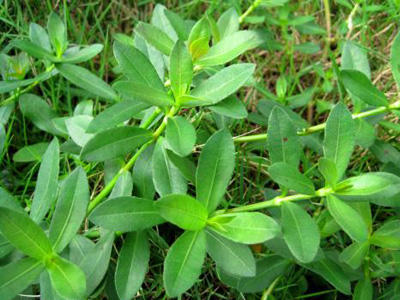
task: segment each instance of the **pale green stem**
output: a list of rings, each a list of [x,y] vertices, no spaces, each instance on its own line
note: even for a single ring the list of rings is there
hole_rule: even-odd
[[[262,1],[260,0],[255,0],[251,6],[239,17],[239,23],[242,23],[247,16],[248,16],[260,5]]]
[[[371,110],[352,115],[352,119],[360,119],[385,113],[400,108],[400,100],[388,106],[384,106]],[[267,140],[268,137],[266,133],[264,134],[257,134],[253,135],[245,136],[234,137],[234,143],[242,143]],[[326,122],[321,124],[317,125],[306,128],[298,132],[298,136],[303,136],[315,133],[324,130],[326,126]]]

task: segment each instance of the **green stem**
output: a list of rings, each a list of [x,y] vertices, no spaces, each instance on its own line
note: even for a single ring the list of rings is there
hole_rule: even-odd
[[[90,203],[87,212],[88,216],[98,204],[99,205],[111,192],[116,183],[121,175],[125,172],[129,171],[133,166],[139,157],[141,153],[142,153],[151,145],[157,141],[161,134],[165,129],[168,119],[172,117],[178,113],[180,108],[174,105],[168,113],[164,118],[163,121],[155,131],[153,134],[153,139],[146,143],[142,145],[139,149],[123,167],[119,171],[103,189]],[[157,109],[150,118],[154,116],[153,121],[161,111],[161,110]],[[148,123],[147,121],[144,125]]]
[[[31,84],[24,89],[20,91],[16,92],[11,96],[6,99],[0,103],[0,106],[3,106],[11,103],[15,101],[20,95],[25,93],[29,91],[43,81],[44,80],[40,80],[36,81]],[[46,68],[47,69],[43,72],[45,73],[49,73],[53,71],[55,67],[55,65],[53,64]]]
[[[388,106],[384,106],[371,110],[352,115],[352,119],[360,119],[385,113],[400,108],[400,100]],[[242,136],[238,137],[234,137],[234,143],[242,143],[267,140],[268,137],[267,134],[254,134],[256,135]],[[324,130],[326,126],[326,122],[321,124],[317,125],[306,128],[298,132],[298,136],[303,136],[315,133]]]
[[[252,13],[261,3],[263,1],[259,0],[255,0],[251,6],[239,17],[239,23],[242,23],[246,17]]]

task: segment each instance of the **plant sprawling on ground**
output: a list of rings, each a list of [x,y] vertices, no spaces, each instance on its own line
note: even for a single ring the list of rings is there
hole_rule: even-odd
[[[365,47],[350,38],[358,11],[396,10],[396,0],[381,5],[358,1],[354,6],[347,0],[336,1],[334,5],[352,8],[346,27],[339,29],[347,34],[347,39],[335,40],[332,35],[330,3],[323,0],[326,29],[317,25],[315,17],[298,15],[288,0],[256,0],[240,15],[236,6],[217,15],[208,11],[196,21],[187,19],[159,4],[154,7],[150,22],[136,22],[133,35],[115,33],[102,44],[81,45],[70,38],[70,11],[65,7],[63,19],[54,11],[49,14],[46,27],[30,22],[29,30],[6,40],[0,56],[1,83],[0,144],[3,172],[0,181],[0,300],[17,299],[18,295],[40,295],[41,299],[157,299],[177,297],[191,299],[322,299],[389,300],[400,299],[400,242],[400,154],[392,142],[400,130],[395,121],[400,115],[400,101],[375,86]],[[275,58],[281,66],[273,95],[263,83],[263,59],[255,59],[249,54],[258,51],[262,54],[284,52],[287,56]],[[400,85],[400,38],[399,34],[392,43],[389,62],[394,80]],[[297,51],[309,55],[322,52],[323,63],[298,67],[294,57]],[[106,72],[103,61],[93,66],[93,60],[101,56],[104,47],[112,49],[112,70]],[[322,50],[314,42],[296,43],[300,35],[323,35],[325,44]],[[284,41],[280,44],[264,26],[267,21],[280,29]],[[304,88],[303,76],[314,78],[310,86]],[[253,98],[255,90],[266,98]],[[3,20],[8,22],[5,4]],[[340,42],[340,50],[330,47]],[[330,100],[322,95],[335,94]]]

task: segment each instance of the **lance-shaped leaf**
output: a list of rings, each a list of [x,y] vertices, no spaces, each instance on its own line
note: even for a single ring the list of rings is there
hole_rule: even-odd
[[[13,42],[12,40],[12,45],[23,51],[36,58],[49,60],[50,61],[54,62],[61,61],[49,51],[29,41],[25,40],[14,40]]]
[[[279,234],[279,227],[275,220],[270,217],[258,212],[245,212],[241,213],[226,214],[208,219],[208,225],[219,234],[233,241],[244,244],[256,244],[264,242],[273,238]]]
[[[354,292],[353,299],[354,300],[372,300],[373,298],[373,287],[371,281],[372,280],[368,278],[364,278],[360,280],[356,284]],[[393,300],[396,298],[388,298]]]
[[[65,299],[72,300],[79,300],[84,298],[86,288],[86,284],[85,275],[81,269],[77,266],[69,261],[59,256],[57,256],[52,259],[52,264],[46,269],[49,273],[51,283],[56,293],[60,296]]]
[[[100,78],[95,75],[88,70],[84,68],[70,64],[64,63],[66,64],[58,64],[56,67],[60,74],[68,80],[77,86],[101,98],[108,100],[112,100],[116,101],[118,98],[118,96],[112,88],[104,81]]]
[[[87,299],[94,291],[98,287],[100,283],[103,279],[107,271],[109,265],[111,252],[114,239],[114,233],[110,231],[105,231],[97,243],[82,259],[78,265],[79,268],[84,272],[86,280],[86,287],[85,298]]]
[[[368,239],[368,229],[364,221],[358,213],[348,204],[339,199],[332,195],[328,195],[326,199],[329,211],[335,220],[346,233],[354,240],[361,243]]]
[[[179,170],[168,158],[167,151],[160,139],[155,146],[152,159],[152,164],[153,182],[157,192],[160,196],[164,196],[170,194],[185,194],[187,190],[187,182]]]
[[[185,106],[186,105],[193,106],[212,105],[217,103],[224,99],[238,90],[250,77],[253,73],[255,68],[254,64],[243,63],[245,64],[237,64],[224,68],[199,85],[192,91],[190,96],[184,97],[181,98]]]
[[[346,106],[342,103],[338,103],[330,113],[326,124],[324,141],[323,144],[324,153],[325,157],[333,161],[336,166],[338,179],[342,178],[350,159],[350,157],[353,151],[355,140],[355,133],[354,122],[350,113]]]
[[[249,49],[256,47],[259,43],[256,32],[252,31],[242,30],[244,31],[239,31],[223,39],[217,44],[215,46],[211,47],[208,53],[200,58],[195,62],[197,66],[198,65],[203,67],[208,66],[213,66],[217,65],[224,64],[232,60]]]
[[[107,200],[94,209],[89,218],[92,222],[105,228],[117,231],[136,231],[151,227],[162,223],[165,221],[159,214],[152,200],[133,197],[119,197]]]
[[[23,258],[7,265],[0,267],[0,299],[4,300],[8,300],[15,299],[18,293],[19,293],[25,289],[33,282],[37,279],[44,268],[44,261],[38,260],[31,258]]]
[[[155,189],[153,181],[152,158],[154,147],[149,147],[144,151],[143,151],[137,160],[134,166],[132,173],[132,179],[134,187],[134,191],[135,195],[142,198],[153,199],[155,193]]]
[[[302,264],[302,266],[321,276],[331,284],[338,290],[342,293],[347,295],[351,295],[351,287],[349,277],[345,272],[340,265],[339,265],[329,257],[325,255],[325,257],[317,260],[311,263],[306,264]]]
[[[133,186],[132,177],[130,172],[123,170],[125,171],[121,172],[109,196],[109,200],[110,199],[122,196],[132,196]]]
[[[182,17],[178,14],[171,11],[167,9],[164,9],[164,13],[173,28],[178,36],[179,40],[185,41],[187,40],[190,32],[190,28]]]
[[[115,284],[117,292],[121,300],[128,300],[132,299],[139,289],[143,282],[147,271],[150,256],[150,252],[148,240],[146,233],[142,231],[129,233],[126,237],[119,256],[115,276]]]
[[[82,150],[81,155],[82,159],[88,161],[105,161],[122,156],[134,150],[152,139],[152,135],[151,132],[145,129],[137,127],[133,127],[123,126],[125,127],[120,127],[108,129],[95,134],[93,138],[88,141]]]
[[[171,52],[174,45],[173,41],[167,34],[157,27],[153,25],[144,23],[143,22],[139,22],[135,29],[135,33],[142,37],[147,42],[155,48],[164,54],[169,56]]]
[[[158,106],[173,105],[174,101],[173,97],[166,92],[163,88],[156,88],[145,84],[139,83],[132,81],[119,81],[113,85],[113,88],[122,94],[123,98],[130,99],[146,103],[152,105]]]
[[[31,257],[41,260],[51,256],[53,252],[51,244],[49,240],[41,228],[23,213],[6,207],[0,207],[0,232],[6,237],[9,242],[22,252]]]
[[[355,270],[359,268],[363,262],[365,258],[368,253],[370,246],[368,242],[368,241],[361,243],[355,242],[343,250],[339,256],[339,260],[344,263],[348,264],[351,268]]]
[[[174,152],[167,150],[168,156],[168,157],[172,163],[176,166],[184,177],[189,181],[193,183],[195,183],[196,166],[195,165],[193,161],[188,158],[179,156],[174,153]]]
[[[172,50],[170,60],[170,72],[171,88],[174,94],[176,99],[187,92],[192,82],[193,76],[193,69],[192,58],[188,51],[187,47],[183,41],[179,40],[175,44]]]
[[[65,248],[75,235],[85,217],[89,199],[89,188],[85,172],[80,166],[72,172],[67,178],[63,184],[50,226],[49,235],[50,240],[56,253],[60,252]]]
[[[190,122],[184,118],[179,116],[177,116],[172,118],[168,118],[167,126],[165,135],[166,137],[167,146],[178,155],[182,157],[189,155],[192,151],[197,139],[196,134],[196,130]]]
[[[88,133],[96,133],[110,128],[120,124],[128,120],[134,116],[138,113],[150,107],[148,104],[142,102],[131,100],[125,100],[107,108],[96,116],[91,122],[88,127],[86,131]]]
[[[47,26],[47,30],[49,34],[50,41],[58,56],[60,56],[66,49],[68,45],[67,35],[67,31],[63,22],[59,16],[58,16],[54,11],[50,13],[48,20]]]
[[[201,153],[196,173],[196,192],[197,198],[207,209],[210,212],[214,211],[217,207],[222,198],[225,193],[230,181],[234,167],[235,159],[235,151],[233,141],[230,133],[226,130],[220,130],[209,138]]]
[[[13,156],[13,161],[16,162],[27,162],[40,161],[44,155],[49,146],[49,143],[38,143],[32,145],[26,146],[18,150]]]
[[[101,52],[103,49],[103,45],[101,44],[95,44],[88,46],[72,54],[65,55],[62,59],[62,61],[66,63],[70,63],[74,64],[83,62],[87,61],[91,59]]]
[[[47,149],[43,157],[39,171],[38,178],[36,185],[35,191],[30,214],[31,219],[38,223],[41,221],[48,211],[54,201],[56,197],[58,185],[59,163],[59,144],[57,139],[55,138],[51,143]]]
[[[277,255],[269,255],[258,260],[256,264],[256,275],[253,277],[248,277],[240,278],[239,282],[237,287],[238,291],[245,293],[256,293],[261,292],[272,284],[274,280],[285,273],[288,268],[291,264],[291,261],[285,258],[281,257]]]
[[[219,18],[217,23],[220,34],[220,38],[223,39],[226,37],[231,35],[238,31],[239,31],[239,17],[237,12],[235,8],[233,7],[224,12]]]
[[[164,273],[163,275],[165,288],[169,297],[176,297],[188,290],[196,281],[200,275],[205,257],[206,253],[206,243],[205,230],[199,231],[187,231],[177,239],[168,252],[168,253],[164,262]]]
[[[320,243],[320,235],[318,227],[316,223],[306,211],[297,204],[286,201],[282,203],[282,229],[283,237],[292,254],[301,262],[307,263],[313,261],[318,251]]]
[[[166,220],[176,225],[185,230],[199,230],[205,227],[208,216],[208,213],[206,209],[203,204],[198,201],[190,196],[186,195],[178,194],[172,194],[161,198],[156,203],[156,207],[161,216]]]
[[[313,182],[299,171],[297,167],[282,162],[278,162],[273,164],[269,167],[268,171],[272,179],[282,186],[287,187],[299,193],[310,195],[313,195],[315,192],[315,188]]]
[[[332,160],[324,157],[323,157],[319,159],[318,164],[318,168],[321,173],[326,181],[326,185],[329,185],[330,187],[335,188],[337,177],[337,172],[335,164]]]
[[[41,82],[48,79],[56,74],[56,72],[44,72],[40,74],[33,78],[22,80],[18,80],[0,81],[0,94],[10,92],[18,88],[30,85],[37,81]]]
[[[301,146],[299,138],[297,134],[296,129],[287,113],[282,108],[275,106],[272,110],[268,123],[268,134],[267,147],[270,159],[272,163],[283,162],[296,167],[299,163],[301,152]]]
[[[77,234],[71,241],[69,245],[69,260],[75,264],[79,264],[85,256],[87,254],[95,247],[95,243],[93,241],[86,237],[82,235]]]
[[[38,46],[47,50],[51,52],[51,46],[48,34],[44,28],[38,24],[32,22],[29,26],[29,37],[30,41]]]
[[[387,222],[377,230],[373,234],[370,239],[370,243],[376,246],[388,249],[399,250],[400,248],[400,220],[393,220]]]
[[[230,240],[208,229],[206,233],[207,247],[207,252],[212,258],[216,262],[217,266],[221,268],[225,271],[231,274],[242,277],[253,277],[256,273],[256,266],[254,257],[249,247],[249,246],[237,243]]]
[[[204,55],[208,52],[210,47],[209,45],[211,34],[209,24],[206,18],[204,16],[194,25],[190,32],[188,39],[189,52],[194,60]]]
[[[221,115],[236,119],[242,119],[247,117],[248,115],[246,108],[243,102],[242,103],[239,99],[232,95],[226,98],[215,105],[206,107],[209,109],[213,112],[217,113]]]
[[[78,115],[73,117],[67,118],[64,122],[69,135],[74,142],[80,147],[84,147],[87,142],[93,137],[93,134],[86,133],[86,131],[93,118],[92,116],[84,115]]]
[[[123,73],[128,80],[154,87],[154,88],[163,89],[164,85],[161,81],[156,70],[153,65],[145,55],[139,50],[133,46],[128,45],[118,42],[116,42],[113,47],[114,51],[114,55],[122,69]]]
[[[375,106],[383,106],[388,105],[388,101],[384,93],[379,90],[374,86],[369,78],[363,73],[359,71],[355,70],[341,70],[340,75],[343,83],[347,90],[360,99],[370,105]]]

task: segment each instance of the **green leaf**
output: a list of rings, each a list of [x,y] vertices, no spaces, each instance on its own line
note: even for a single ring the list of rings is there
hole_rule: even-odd
[[[79,115],[72,117],[68,118],[64,121],[67,131],[74,143],[81,147],[84,147],[89,140],[93,137],[93,134],[86,133],[86,131],[89,125],[93,119],[93,117],[86,115]]]
[[[193,69],[192,58],[188,51],[187,47],[183,41],[178,40],[175,44],[172,50],[170,60],[170,72],[171,88],[173,92],[176,99],[185,94],[189,89],[192,82],[193,76]]]
[[[336,221],[347,234],[354,240],[361,243],[368,239],[368,229],[364,221],[361,217],[351,206],[332,195],[328,195],[326,198],[329,211],[333,217]]]
[[[355,270],[359,268],[360,267],[369,251],[370,246],[368,242],[367,241],[362,243],[355,242],[343,250],[339,256],[339,260],[344,263],[348,264],[351,268]]]
[[[206,54],[209,50],[209,45],[211,34],[209,24],[206,18],[203,17],[195,24],[190,32],[188,39],[189,52],[194,60]]]
[[[235,64],[222,69],[191,91],[191,96],[185,97],[181,97],[181,101],[186,105],[195,106],[212,105],[217,103],[224,99],[238,90],[250,77],[253,73],[255,68],[255,64],[242,63],[244,64]]]
[[[152,139],[152,135],[150,131],[142,128],[130,126],[126,126],[122,127],[118,127],[105,130],[95,134],[93,138],[88,141],[82,150],[81,155],[82,159],[88,161],[105,161],[122,156],[136,149]]]
[[[124,100],[107,108],[96,116],[91,122],[88,127],[86,131],[88,133],[95,133],[111,128],[124,122],[128,120],[140,112],[150,107],[148,104],[142,102],[131,100]]]
[[[147,236],[145,232],[140,231],[129,233],[126,237],[123,246],[122,246],[118,260],[115,276],[115,284],[117,292],[121,300],[129,300],[133,298],[138,291],[144,280],[148,267],[150,255],[150,250]]]
[[[27,162],[40,161],[44,155],[46,151],[49,146],[49,143],[45,142],[47,143],[39,143],[32,145],[26,146],[17,151],[13,156],[13,161],[16,162],[22,163],[23,162]]]
[[[135,164],[133,168],[132,174],[132,178],[134,186],[134,191],[137,196],[142,198],[153,199],[155,192],[155,188],[153,182],[152,162],[152,158],[154,147],[148,147],[145,151],[141,153]]]
[[[237,213],[225,214],[208,219],[208,225],[219,234],[233,241],[244,244],[256,244],[264,242],[273,238],[279,233],[279,228],[274,219],[258,212],[245,212],[241,213]]]
[[[173,164],[173,165],[177,167],[183,176],[189,181],[193,183],[195,183],[196,170],[196,167],[193,161],[188,158],[179,156],[177,155],[173,152],[169,150],[167,150],[167,154],[169,159]]]
[[[133,46],[128,45],[117,42],[113,46],[114,51],[114,55],[118,62],[121,68],[123,73],[128,80],[154,87],[155,88],[163,90],[165,85],[161,81],[156,70],[153,65],[145,55],[139,50]]]
[[[396,250],[400,250],[400,220],[393,220],[387,222],[377,230],[373,233],[370,239],[370,243],[376,246],[388,249]]]
[[[173,97],[167,93],[164,89],[157,88],[144,84],[131,81],[120,81],[113,85],[114,89],[122,94],[122,97],[126,99],[130,99],[146,103],[152,105],[158,106],[173,105],[174,101]]]
[[[16,80],[0,81],[0,94],[1,94],[13,91],[18,88],[30,85],[38,81],[39,82],[46,80],[50,78],[55,75],[56,72],[51,72],[47,73],[45,72],[40,74],[33,78],[22,80]]]
[[[120,174],[109,196],[109,199],[118,197],[123,196],[131,196],[132,194],[133,188],[133,184],[131,174],[129,171],[125,171],[120,172]]]
[[[169,10],[165,9],[164,12],[165,15],[178,36],[179,40],[185,41],[188,39],[190,31],[184,19],[181,18],[180,15],[173,12]]]
[[[104,81],[100,78],[95,75],[88,70],[84,68],[70,64],[64,63],[66,64],[58,64],[56,67],[60,74],[68,80],[77,86],[103,99],[117,101],[118,97],[114,90]]]
[[[32,203],[30,214],[31,219],[38,223],[42,220],[47,213],[56,198],[58,187],[59,163],[59,145],[58,141],[55,137],[44,154],[39,171],[38,177],[35,190],[34,197]]]
[[[9,208],[4,207],[0,207],[0,231],[7,239],[7,240],[19,250],[29,256],[41,260],[47,258],[53,254],[51,243],[41,228],[30,219],[25,214]]]
[[[302,266],[321,276],[331,284],[339,291],[344,294],[349,295],[351,294],[351,287],[349,277],[345,272],[340,265],[339,265],[329,257],[326,256],[323,258],[308,264],[303,264]]]
[[[340,73],[341,78],[346,89],[366,103],[373,106],[384,106],[388,105],[388,101],[385,95],[379,90],[375,87],[367,76],[361,72],[356,70],[342,70]]]
[[[299,193],[309,195],[313,195],[315,192],[315,188],[313,182],[308,178],[304,175],[300,173],[297,167],[282,162],[278,162],[273,164],[269,167],[268,171],[272,179],[278,183],[279,185],[287,187]]]
[[[14,299],[18,294],[24,290],[37,279],[42,272],[44,268],[44,261],[38,260],[31,258],[23,258],[21,259],[1,267],[0,268],[0,299],[5,300],[9,300]]]
[[[208,216],[208,213],[205,207],[198,201],[190,196],[186,195],[178,194],[173,194],[162,197],[156,202],[156,206],[157,210],[162,217],[166,220],[185,230],[199,230],[205,227]]]
[[[32,22],[29,26],[29,38],[31,42],[40,47],[50,52],[51,52],[51,46],[48,34],[44,28],[38,24]]]
[[[395,80],[397,84],[397,86],[400,86],[400,37],[400,33],[398,33],[395,38],[392,45],[391,49],[390,58],[391,71]]]
[[[211,111],[219,114],[225,116],[236,119],[242,119],[247,117],[248,115],[245,105],[238,99],[234,96],[229,96],[215,105],[210,106],[206,107],[211,110]]]
[[[74,300],[79,300],[84,298],[86,288],[86,284],[85,275],[79,267],[65,259],[59,256],[57,256],[52,259],[52,265],[47,267],[52,285],[54,289],[58,295],[65,299]]]
[[[353,151],[355,138],[354,134],[355,134],[354,122],[350,113],[346,106],[342,103],[338,103],[333,109],[329,115],[326,125],[325,132],[325,136],[323,145],[325,157],[332,160],[336,166],[338,179],[341,179],[346,169]]]
[[[227,130],[223,129],[212,135],[207,141],[202,151],[200,156],[196,173],[196,194],[197,198],[207,209],[210,213],[215,210],[223,197],[229,184],[233,171],[235,163],[235,150],[232,137]]]
[[[79,235],[77,234],[71,241],[69,245],[69,260],[75,264],[79,264],[85,256],[87,254],[95,247],[95,243],[91,240],[83,235]]]
[[[28,119],[36,126],[40,129],[53,134],[61,134],[54,126],[52,122],[52,119],[57,117],[56,112],[52,109],[49,106],[44,100],[37,96],[32,94],[24,94],[19,97],[19,103],[22,114]]]
[[[88,46],[72,54],[65,55],[62,59],[63,62],[68,63],[74,64],[83,62],[87,61],[91,59],[101,52],[103,49],[103,45],[101,44],[94,44],[89,46]]]
[[[187,231],[180,236],[171,247],[167,254],[164,264],[164,273],[163,275],[165,288],[169,297],[176,297],[188,290],[196,281],[200,275],[205,257],[206,253],[206,239],[204,230],[200,231]]]
[[[56,57],[49,51],[29,41],[25,40],[15,40],[11,42],[13,46],[23,51],[36,58],[50,60],[48,61],[57,62],[61,60]]]
[[[61,18],[60,18],[54,11],[50,13],[47,25],[47,30],[49,35],[50,41],[56,51],[57,55],[60,57],[64,52],[67,48],[68,44],[67,35],[67,31]]]
[[[364,278],[360,280],[359,280],[356,285],[355,287],[354,294],[352,299],[355,300],[373,300],[373,287],[371,281],[372,280],[368,278]]]
[[[291,264],[291,261],[285,258],[281,257],[277,255],[269,255],[258,260],[256,264],[256,275],[253,277],[246,277],[240,278],[237,288],[239,292],[246,293],[258,293],[269,287],[279,276],[283,275]]]
[[[239,31],[239,17],[237,11],[232,7],[224,12],[219,18],[217,23],[220,35],[220,38],[223,39],[228,36],[230,36],[238,31]]]
[[[153,25],[141,22],[139,22],[135,29],[135,33],[144,39],[151,45],[164,54],[169,56],[171,52],[174,45],[173,41],[167,34],[157,27]]]
[[[136,231],[151,227],[162,223],[165,221],[159,214],[154,204],[154,201],[135,197],[119,197],[105,201],[95,208],[88,218],[94,223],[105,228],[117,231]]]
[[[337,177],[337,172],[335,164],[332,160],[324,157],[323,157],[319,159],[318,164],[318,168],[321,173],[323,176],[326,182],[326,184],[333,188],[335,188],[336,183],[338,176]]]
[[[320,235],[318,227],[312,217],[302,208],[297,204],[286,201],[282,203],[282,231],[284,240],[292,253],[300,262],[307,263],[313,261],[317,254],[320,243]]]
[[[243,30],[226,37],[219,42],[215,46],[211,47],[207,54],[198,59],[195,64],[203,67],[208,66],[212,66],[224,64],[232,60],[240,55],[249,49],[256,47],[258,44],[256,31],[251,31]]]
[[[85,217],[89,199],[89,188],[85,172],[81,167],[77,167],[67,178],[63,184],[52,219],[50,226],[49,235],[50,241],[52,242],[54,251],[58,253],[62,251],[70,242],[80,227]]]
[[[298,166],[301,153],[301,144],[295,128],[290,118],[286,112],[279,107],[274,107],[269,118],[268,125],[268,134],[267,147],[270,159],[272,163],[283,162],[293,166]]]
[[[78,265],[80,269],[84,272],[86,280],[86,286],[85,299],[89,298],[89,297],[95,290],[99,285],[103,279],[107,271],[109,265],[111,253],[112,248],[114,239],[114,233],[110,231],[105,231],[101,236],[100,240],[97,243],[82,259]]]
[[[166,137],[167,147],[174,151],[178,155],[182,157],[188,156],[192,151],[197,139],[196,135],[196,131],[192,124],[184,118],[179,116],[177,116],[172,118],[168,118],[165,136]]]
[[[254,257],[250,249],[247,245],[236,243],[210,230],[206,231],[207,252],[216,263],[218,267],[231,274],[243,277],[251,277],[255,276],[256,272],[256,266]]]
[[[159,139],[156,145],[153,153],[152,162],[153,183],[157,192],[160,196],[164,196],[170,194],[185,194],[187,190],[187,183],[185,179],[179,170],[169,159],[166,148],[165,148],[161,139]]]

